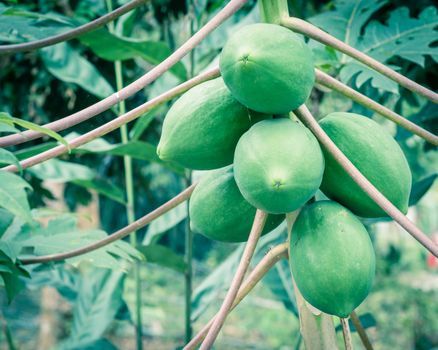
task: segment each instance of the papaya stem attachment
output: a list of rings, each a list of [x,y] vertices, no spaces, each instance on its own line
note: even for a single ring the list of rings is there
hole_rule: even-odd
[[[150,84],[166,72],[177,63],[185,56],[223,22],[239,10],[249,0],[232,0],[208,22],[173,53],[155,67],[138,79],[111,95],[98,102],[64,118],[59,118],[55,121],[44,125],[45,128],[56,131],[61,131],[87,120],[109,109],[121,101],[130,97]],[[42,133],[30,130],[21,133],[0,137],[0,147],[5,147],[19,144],[45,136]]]
[[[395,206],[356,168],[353,164],[342,152],[320,126],[306,106],[304,104],[294,111],[298,118],[308,127],[318,140],[323,147],[330,153],[339,164],[350,176],[357,185],[381,208],[422,245],[435,256],[438,257],[438,246],[420,229],[411,221]]]
[[[354,311],[350,314],[350,318],[366,350],[374,350],[371,341],[370,341],[366,332],[360,321],[360,320],[355,311]]]
[[[288,2],[287,0],[278,0],[274,1],[270,0],[259,0],[259,7],[262,21],[269,23],[280,24],[283,17],[289,17]]]
[[[219,333],[232,306],[244,278],[244,276],[248,268],[253,255],[258,241],[265,224],[268,214],[265,212],[258,209],[256,212],[250,234],[236,272],[234,276],[229,289],[219,311],[216,316],[204,340],[201,345],[200,350],[207,350],[211,348]]]
[[[301,19],[293,17],[286,18],[282,18],[281,24],[286,27],[294,31],[305,35],[313,39],[326,45],[330,46],[351,57],[371,68],[399,84],[407,89],[420,95],[435,103],[438,103],[438,94],[428,89],[404,76],[364,53],[354,48],[315,26]]]
[[[349,325],[348,318],[340,318],[340,322],[342,326],[343,338],[344,340],[345,350],[353,350],[351,334]]]
[[[243,283],[238,292],[230,310],[231,311],[247,296],[256,285],[270,270],[278,261],[287,258],[287,252],[288,242],[285,242],[272,248],[255,267]],[[213,323],[217,315],[215,315],[196,335],[182,350],[194,350],[201,342],[207,334]]]
[[[20,162],[23,169],[27,168],[63,154],[71,150],[79,147],[118,128],[122,125],[126,124],[136,119],[148,111],[166,102],[183,93],[189,89],[205,81],[213,79],[220,75],[219,68],[213,68],[173,88],[143,104],[93,130],[73,139],[66,145],[60,145],[51,149],[28,158]],[[19,170],[15,165],[2,168],[0,170],[15,172]]]
[[[405,129],[422,138],[433,145],[438,146],[438,136],[435,135],[386,107],[376,102],[370,98],[353,89],[327,74],[318,69],[315,68],[316,82],[341,94],[351,99],[357,103],[369,109],[394,122]]]
[[[156,209],[130,224],[101,240],[92,243],[88,245],[71,251],[55,254],[26,258],[21,258],[19,259],[23,265],[35,264],[40,263],[45,263],[64,260],[85,254],[98,249],[123,238],[145,226],[186,200],[190,197],[195,188],[196,184],[193,184],[168,201]]]

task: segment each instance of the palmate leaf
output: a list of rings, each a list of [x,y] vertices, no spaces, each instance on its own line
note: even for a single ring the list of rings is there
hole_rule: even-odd
[[[22,168],[21,165],[16,157],[13,153],[2,148],[0,148],[0,164],[14,164],[18,168],[20,172],[22,172]]]
[[[411,17],[407,8],[398,8],[391,12],[387,21],[383,24],[375,20],[368,22],[372,14],[382,7],[388,1],[360,0],[353,1],[339,0],[334,2],[335,9],[310,18],[309,21],[350,45],[362,51],[372,57],[384,63],[396,56],[423,66],[425,58],[429,54],[436,62],[438,58],[438,47],[433,47],[432,43],[436,41],[437,33],[435,29],[438,24],[438,17],[436,8],[430,7],[423,10],[417,18]],[[361,87],[366,81],[371,81],[372,86],[381,90],[397,93],[399,88],[396,83],[345,55],[338,55],[341,68],[340,77],[342,81],[349,82],[354,76],[356,80],[356,86]],[[322,51],[320,45],[313,43],[314,53],[318,56]],[[391,67],[397,71],[399,67]]]
[[[48,226],[36,229],[31,232],[30,237],[20,241],[21,248],[32,248],[35,256],[66,252],[75,249],[85,246],[108,236],[104,231],[98,230],[81,230],[77,228],[77,217],[67,213],[49,221]],[[117,241],[92,252],[72,258],[66,260],[67,262],[76,266],[85,261],[93,264],[94,266],[113,269],[121,269],[120,258],[130,261],[137,259],[142,259],[143,255],[125,241]]]
[[[15,262],[9,257],[0,249],[0,277],[2,278],[4,287],[5,287],[8,300],[9,304],[13,299],[25,286],[24,282],[22,281],[22,277],[29,278],[30,276],[26,270],[20,266],[19,262]]]
[[[112,34],[107,30],[103,28],[87,33],[78,38],[81,42],[92,49],[95,54],[103,59],[112,61],[132,59],[138,57],[143,59],[150,64],[157,65],[165,59],[172,53],[168,45],[164,42],[156,41],[132,39],[118,36]],[[187,79],[187,73],[183,64],[179,62],[169,70],[181,80]]]
[[[100,73],[95,66],[82,56],[78,51],[68,44],[64,42],[53,46],[42,49],[40,52],[41,57],[48,71],[57,78],[65,82],[76,84],[88,92],[99,98],[104,98],[112,94],[114,90],[108,82]]]

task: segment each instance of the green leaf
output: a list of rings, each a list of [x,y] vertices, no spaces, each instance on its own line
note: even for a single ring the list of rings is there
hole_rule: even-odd
[[[40,55],[46,67],[52,75],[65,82],[76,84],[88,92],[99,98],[104,98],[115,92],[112,87],[107,81],[91,63],[79,54],[79,52],[66,43],[61,43],[56,45],[42,49]]]
[[[312,17],[308,18],[308,21],[317,26],[323,29],[342,41],[351,46],[355,46],[361,35],[361,30],[373,14],[388,2],[388,0],[338,0],[334,2],[334,10],[322,13]]]
[[[99,269],[92,269],[81,278],[78,290],[78,295],[73,306],[73,318],[70,337],[61,344],[61,349],[84,349],[89,348],[90,343],[100,340],[107,329],[114,319],[118,311],[123,304],[122,294],[125,275],[119,271],[114,271]]]
[[[57,159],[51,159],[44,162],[33,166],[26,170],[31,173],[35,176],[42,180],[49,180],[53,182],[59,183],[63,183],[76,180],[89,180],[94,178],[96,174],[93,170],[86,166],[79,164],[64,161]]]
[[[102,28],[85,34],[78,38],[82,43],[91,48],[96,55],[106,60],[112,61],[132,59],[138,57],[143,59],[149,63],[156,65],[160,63],[172,53],[167,44],[163,42],[144,40],[137,40],[121,37],[112,34],[107,30]],[[184,65],[179,62],[169,70],[181,80],[186,80],[187,74]]]
[[[419,201],[428,191],[431,188],[435,181],[438,176],[437,174],[433,174],[418,181],[413,184],[409,200],[409,206],[411,206],[416,205]]]
[[[147,112],[146,114],[139,118],[137,120],[130,132],[130,139],[133,140],[138,140],[153,120],[157,115],[163,113],[168,109],[166,105],[161,105]]]
[[[185,272],[187,268],[187,264],[185,262],[183,257],[177,254],[169,248],[162,245],[156,244],[145,246],[138,246],[137,248],[145,257],[147,262],[157,264],[161,266],[169,268],[181,273]]]
[[[85,246],[107,237],[106,232],[99,230],[81,230],[76,227],[77,219],[71,215],[62,215],[48,222],[48,227],[41,227],[33,231],[30,238],[25,239],[20,242],[23,247],[33,248],[34,254],[38,256],[65,252]],[[114,269],[121,269],[120,261],[116,258],[120,258],[130,261],[144,258],[141,254],[127,242],[119,240],[89,253],[65,260],[76,266],[85,261],[89,262],[98,267]]]
[[[125,192],[119,187],[106,180],[100,179],[85,179],[83,180],[73,180],[72,183],[85,188],[94,190],[98,193],[111,199],[117,202],[122,204],[126,204],[125,196]]]
[[[10,152],[2,148],[0,148],[0,163],[3,164],[14,164],[18,168],[20,172],[22,172],[22,168],[21,165],[18,160],[13,153]]]
[[[0,3],[0,41],[15,43],[30,41],[41,39],[69,30],[76,24],[72,19],[54,13],[48,14],[43,14],[35,12],[26,11],[21,8],[11,7],[3,7]]]
[[[2,123],[0,123],[0,133],[5,133],[12,134],[19,133],[20,131],[20,130],[10,125]]]
[[[31,216],[30,207],[27,198],[26,189],[31,189],[31,186],[24,180],[20,177],[12,173],[0,170],[0,207],[2,207],[21,218],[30,224],[33,221]]]
[[[6,292],[9,305],[14,297],[25,287],[24,283],[21,278],[22,277],[30,278],[30,276],[28,272],[17,263],[15,263],[5,254],[0,250],[0,275],[2,278]]]
[[[0,123],[5,123],[11,126],[15,124],[20,126],[26,129],[31,130],[42,133],[50,137],[55,139],[66,146],[69,146],[66,140],[56,132],[44,127],[42,127],[34,123],[24,120],[18,118],[12,117],[8,114],[0,111]]]
[[[234,275],[240,260],[244,248],[244,244],[240,244],[226,259],[207,276],[193,292],[192,303],[192,320],[195,321],[201,316],[212,303],[217,303],[217,300],[224,296]],[[259,262],[271,247],[283,242],[287,239],[286,228],[285,224],[283,223],[271,232],[261,238],[254,254],[252,261],[253,266]],[[273,294],[278,298],[278,295]]]
[[[149,225],[144,239],[143,244],[147,246],[151,244],[156,243],[160,238],[163,235],[169,230],[184,220],[187,216],[187,203],[183,202],[177,206],[166,213],[162,215],[155,220]]]
[[[38,145],[27,147],[15,152],[14,154],[17,158],[18,160],[22,160],[33,156],[37,154],[41,153],[50,149],[57,146],[59,144],[55,142],[47,142]]]

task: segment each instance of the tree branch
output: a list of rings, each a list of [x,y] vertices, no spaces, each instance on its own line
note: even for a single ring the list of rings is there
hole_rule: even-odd
[[[24,265],[50,262],[63,260],[85,254],[100,248],[121,239],[145,226],[186,200],[190,197],[196,185],[195,183],[176,196],[153,211],[123,228],[108,236],[101,240],[92,243],[86,246],[67,252],[56,254],[19,259]]]
[[[265,224],[267,216],[267,213],[258,209],[255,216],[251,231],[242,256],[240,262],[229,289],[219,311],[212,324],[210,329],[201,345],[200,350],[207,350],[211,348],[219,333],[232,306],[242,282],[256,247],[257,243]]]
[[[348,320],[347,318],[340,318],[340,322],[342,327],[343,336],[345,348],[345,350],[353,350],[351,334],[349,325]]]
[[[391,217],[398,223],[421,244],[435,256],[438,257],[438,246],[396,207],[367,179],[364,176],[341,151],[323,130],[304,104],[294,112],[303,123],[310,129],[317,139],[359,186],[363,190],[367,193],[369,197]]]
[[[324,44],[332,47],[353,58],[366,65],[411,91],[415,92],[435,103],[438,103],[438,94],[428,89],[398,73],[376,60],[336,38],[315,26],[298,18],[291,17],[287,18],[283,18],[281,24],[286,27],[309,37]]]
[[[114,20],[128,12],[142,5],[147,0],[133,0],[129,2],[113,11],[106,14],[90,22],[63,33],[42,39],[24,43],[4,45],[0,45],[0,55],[36,50],[45,47],[73,39],[81,35],[97,29]]]
[[[151,83],[167,71],[178,62],[189,52],[195,47],[211,32],[227,19],[240,9],[248,0],[232,0],[205,25],[172,54],[162,62],[147,73],[138,79],[117,92],[100,101],[95,104],[88,107],[71,115],[50,123],[43,126],[55,131],[61,131],[87,120],[107,110],[119,102],[128,98],[136,93]],[[0,147],[5,147],[19,144],[31,140],[42,137],[44,134],[30,130],[21,133],[0,137]]]
[[[371,99],[334,78],[318,69],[315,69],[316,77],[316,81],[320,84],[336,91],[348,97],[359,104],[376,112],[406,129],[436,146],[438,146],[438,136],[435,135],[398,114]]]
[[[353,311],[350,315],[350,317],[361,340],[366,350],[373,350],[373,347],[366,333],[366,332],[361,323],[360,320],[355,311]]]
[[[255,267],[241,286],[230,310],[231,311],[244,299],[255,286],[269,271],[276,263],[282,259],[287,257],[288,242],[285,242],[272,248]],[[217,313],[188,344],[182,350],[192,350],[201,343],[201,342],[207,334],[217,316]]]
[[[60,145],[34,156],[21,161],[20,163],[23,169],[27,168],[65,153],[70,149],[74,149],[110,132],[131,121],[141,116],[146,112],[184,92],[196,85],[219,76],[219,71],[218,67],[201,74],[196,77],[185,82],[151,100],[97,128],[91,131],[73,139],[67,145]],[[18,169],[16,165],[3,167],[1,170],[16,172]]]

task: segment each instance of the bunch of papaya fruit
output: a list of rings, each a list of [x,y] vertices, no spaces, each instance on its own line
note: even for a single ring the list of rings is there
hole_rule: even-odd
[[[292,228],[290,243],[290,264],[294,280],[306,301],[323,312],[345,318],[365,299],[370,290],[375,272],[375,255],[369,234],[359,218],[378,218],[386,215],[349,176],[320,144],[309,130],[293,116],[293,111],[308,99],[315,82],[314,65],[311,51],[301,38],[289,30],[275,24],[255,24],[244,27],[234,34],[225,45],[220,56],[221,77],[201,84],[189,90],[174,103],[165,118],[157,151],[161,159],[191,169],[211,171],[202,177],[191,197],[189,208],[192,229],[214,240],[230,242],[247,241],[256,209],[269,213],[263,234],[270,232],[284,220],[285,214],[302,208]],[[403,212],[407,213],[412,177],[405,155],[392,136],[376,122],[364,116],[342,112],[334,112],[321,119],[319,124],[340,149],[371,182],[382,193]],[[314,201],[314,196],[319,189],[329,200]]]

